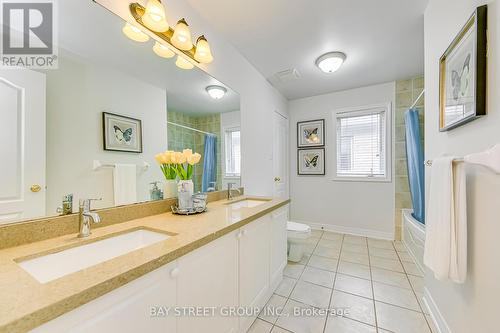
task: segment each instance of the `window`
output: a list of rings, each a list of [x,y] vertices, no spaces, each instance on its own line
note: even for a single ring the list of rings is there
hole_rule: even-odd
[[[337,130],[337,169],[336,173],[337,179],[355,179],[388,180],[390,177],[389,166],[387,162],[387,133],[386,133],[388,114],[388,107],[375,107],[364,109],[351,111],[339,112],[335,114]]]
[[[225,129],[225,177],[239,177],[240,175],[241,158],[240,141],[240,129],[238,128]]]

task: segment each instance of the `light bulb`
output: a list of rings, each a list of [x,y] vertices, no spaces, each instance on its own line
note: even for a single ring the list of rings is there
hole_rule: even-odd
[[[208,42],[204,36],[202,34],[197,40],[196,47],[196,51],[194,57],[195,59],[201,63],[203,63],[207,64],[212,62],[213,60],[213,55],[212,57],[210,46]]]
[[[216,100],[220,99],[224,97],[227,91],[228,90],[224,87],[215,85],[210,85],[212,86],[207,86],[206,89],[207,92],[210,96],[211,97]]]
[[[157,41],[153,47],[153,50],[155,53],[157,55],[164,58],[171,58],[175,56],[175,53],[166,46],[158,42]]]
[[[177,57],[176,63],[175,61],[176,66],[182,69],[191,69],[195,66],[194,65],[183,57],[179,55]]]
[[[179,20],[175,27],[173,35],[171,39],[172,44],[179,49],[187,51],[192,49],[193,47],[191,36],[191,33],[189,27],[184,18]]]
[[[163,6],[159,0],[148,0],[145,10],[145,12],[141,19],[144,25],[150,29],[157,32],[164,32],[170,28],[166,19],[165,10]]]
[[[136,41],[137,42],[146,42],[148,41],[150,37],[135,26],[127,22],[125,26],[124,26],[122,30],[125,35],[132,40]]]
[[[336,71],[341,67],[344,62],[346,58],[345,54],[341,52],[331,52],[325,54],[321,56],[316,60],[316,64],[320,70],[326,73],[332,73]]]

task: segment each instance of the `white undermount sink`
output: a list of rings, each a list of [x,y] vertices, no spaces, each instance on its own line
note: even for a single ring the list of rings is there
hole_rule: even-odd
[[[61,277],[95,265],[164,240],[170,237],[168,234],[143,229],[139,229],[100,240],[79,246],[74,247],[57,252],[18,262],[21,267],[41,283],[45,283]]]
[[[235,210],[243,208],[251,208],[259,206],[269,201],[270,200],[265,200],[247,199],[242,199],[244,200],[237,201],[233,203],[228,203],[228,205],[230,205],[232,209],[236,209]]]

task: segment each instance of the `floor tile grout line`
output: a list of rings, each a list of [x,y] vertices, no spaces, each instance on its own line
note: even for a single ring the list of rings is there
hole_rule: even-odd
[[[379,332],[378,319],[376,305],[375,301],[374,288],[373,282],[372,267],[370,253],[370,247],[367,240],[368,257],[369,263],[370,283],[372,291],[372,304],[374,311],[375,322],[376,332]]]
[[[403,267],[404,272],[405,270],[406,277],[409,283],[414,296],[415,296],[417,303],[421,311],[420,311],[423,315],[428,327],[430,333],[432,330],[431,326],[422,306],[420,300],[419,302],[419,297],[416,292],[415,289],[412,284],[407,272],[406,273],[406,269],[403,264],[400,256],[398,252],[396,251],[401,264]],[[413,264],[415,264],[414,261]]]
[[[328,304],[328,308],[330,309],[332,305],[333,295],[334,290],[336,281],[337,281],[339,264],[340,264],[340,258],[342,253],[342,249],[345,236],[346,235],[342,235],[341,239],[341,243],[339,255],[339,259],[337,261],[335,276],[334,281],[332,286],[332,290],[330,295],[330,299]],[[323,328],[323,333],[325,333],[329,317],[329,311],[328,311],[326,316]]]

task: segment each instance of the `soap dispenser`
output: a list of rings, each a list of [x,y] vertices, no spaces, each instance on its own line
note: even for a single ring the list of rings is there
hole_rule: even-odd
[[[163,199],[163,193],[158,186],[159,181],[157,181],[150,183],[152,186],[152,188],[150,190],[150,198],[152,201],[161,200]]]

